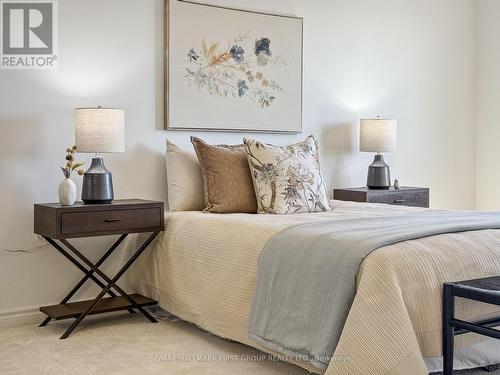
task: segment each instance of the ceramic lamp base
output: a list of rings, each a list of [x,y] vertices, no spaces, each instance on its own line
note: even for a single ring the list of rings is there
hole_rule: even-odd
[[[82,201],[86,204],[103,204],[112,202],[114,198],[112,179],[112,175],[106,168],[102,158],[98,157],[93,157],[90,168],[85,173],[83,177],[82,192]]]
[[[390,171],[389,167],[385,162],[382,154],[376,154],[373,163],[369,167],[367,181],[367,187],[370,189],[389,189],[391,185]]]

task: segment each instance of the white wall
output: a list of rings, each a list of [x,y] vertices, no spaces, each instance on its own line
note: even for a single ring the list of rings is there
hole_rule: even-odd
[[[500,2],[496,0],[479,0],[478,4],[477,21],[477,54],[478,58],[477,71],[477,115],[476,119],[477,129],[476,144],[477,172],[476,176],[477,184],[477,209],[500,209],[500,195],[499,191],[500,183],[500,149],[499,145],[500,139],[500,105],[499,101],[500,79]]]
[[[317,136],[321,146],[323,172],[330,187],[360,186],[365,183],[367,166],[374,156],[357,152],[357,129],[359,117],[380,115],[396,118],[399,122],[399,150],[388,158],[394,176],[399,176],[404,184],[430,187],[432,207],[473,208],[475,203],[474,172],[474,143],[475,41],[475,6],[473,0],[315,0],[243,1],[219,0],[212,3],[239,8],[296,15],[304,18],[304,133],[296,136],[253,134],[258,138],[281,144],[301,139],[311,133]],[[33,202],[57,201],[57,187],[62,177],[58,167],[62,162],[65,148],[73,143],[73,107],[102,104],[126,109],[127,153],[105,156],[107,167],[112,170],[117,198],[136,197],[164,199],[166,194],[163,157],[165,138],[169,137],[183,146],[190,147],[188,139],[190,132],[167,132],[163,130],[162,18],[162,0],[60,0],[59,69],[52,71],[0,71],[0,194],[2,201],[0,236],[0,312],[56,302],[81,275],[51,248],[27,254],[7,253],[4,249],[31,249],[44,243],[32,234]],[[209,142],[240,142],[243,134],[219,133],[197,133]],[[87,254],[95,258],[102,252],[98,248],[111,240],[77,241],[88,248]]]

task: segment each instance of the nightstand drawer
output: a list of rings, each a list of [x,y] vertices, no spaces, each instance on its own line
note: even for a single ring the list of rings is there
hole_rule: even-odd
[[[86,237],[160,231],[164,231],[164,206],[163,202],[134,199],[116,200],[109,204],[86,204],[78,202],[71,206],[63,206],[57,203],[34,204],[34,232],[45,237],[49,237],[54,239]]]
[[[364,202],[373,203],[380,203],[384,204],[408,206],[421,207],[429,207],[429,188],[409,187],[402,187],[399,189],[378,190],[380,189],[369,189],[365,187],[360,188],[354,188],[334,189],[334,199],[344,201]]]
[[[388,193],[369,194],[368,198],[368,202],[373,203],[381,203],[395,205],[413,206],[420,207],[428,207],[428,193],[425,191],[418,191],[412,192],[406,191],[400,192],[392,191]]]
[[[134,230],[145,228],[154,228],[161,227],[162,215],[161,208],[155,207],[151,208],[132,209],[80,212],[66,212],[61,215],[61,235],[70,235],[94,232],[110,232]]]

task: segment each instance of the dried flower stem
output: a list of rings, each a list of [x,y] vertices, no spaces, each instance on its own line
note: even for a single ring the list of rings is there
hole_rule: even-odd
[[[81,169],[77,169],[80,167],[85,163],[79,163],[75,161],[75,155],[77,148],[76,144],[75,146],[74,144],[71,148],[67,148],[66,150],[66,154],[65,161],[66,159],[66,164],[64,167],[60,167],[62,171],[65,178],[70,178],[72,172],[76,170],[78,175],[83,175],[84,173],[85,172]]]

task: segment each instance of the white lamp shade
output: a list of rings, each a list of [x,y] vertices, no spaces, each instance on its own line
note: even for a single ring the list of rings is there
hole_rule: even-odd
[[[77,152],[90,153],[124,152],[125,148],[124,111],[120,109],[100,108],[76,108],[74,121],[75,125],[75,144],[77,147]]]
[[[369,152],[393,152],[396,150],[397,140],[397,120],[379,119],[362,119],[360,122],[360,151]]]

